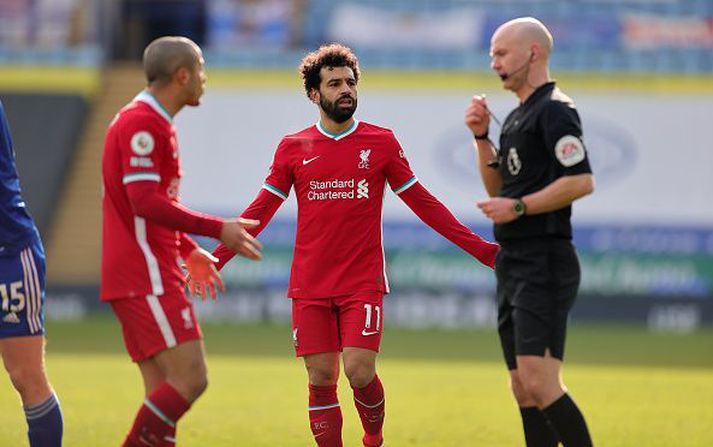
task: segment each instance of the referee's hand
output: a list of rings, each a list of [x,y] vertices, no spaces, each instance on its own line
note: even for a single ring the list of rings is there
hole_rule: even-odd
[[[510,198],[502,197],[495,197],[477,202],[477,207],[481,209],[485,216],[497,224],[507,223],[516,220],[518,217],[514,210],[515,200]]]
[[[487,135],[490,122],[490,118],[487,107],[487,103],[485,95],[474,95],[470,104],[466,110],[465,115],[465,124],[470,129],[474,136],[478,136]]]

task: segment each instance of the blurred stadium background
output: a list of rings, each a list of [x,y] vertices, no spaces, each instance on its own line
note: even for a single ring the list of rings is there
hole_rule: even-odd
[[[461,120],[471,94],[487,93],[492,108],[501,121],[516,102],[489,70],[489,38],[497,24],[522,14],[539,17],[555,34],[552,74],[577,102],[597,182],[596,194],[575,204],[575,237],[583,267],[583,283],[572,321],[604,328],[622,324],[664,333],[697,333],[696,343],[705,358],[691,362],[704,365],[710,379],[713,313],[713,144],[709,135],[713,114],[713,1],[707,0],[95,0],[0,0],[0,93],[12,127],[24,195],[44,237],[48,258],[47,315],[52,321],[91,318],[107,309],[99,304],[101,160],[103,133],[114,113],[143,87],[140,52],[151,39],[166,34],[186,34],[204,47],[209,79],[202,107],[181,112],[176,121],[184,164],[183,201],[193,208],[226,216],[237,215],[257,194],[280,136],[312,124],[318,115],[305,97],[296,67],[303,54],[324,42],[341,41],[355,49],[363,67],[358,118],[395,129],[419,178],[465,222],[481,234],[491,237],[490,226],[473,204],[485,195],[477,174],[470,138]],[[387,325],[425,331],[487,329],[494,327],[494,276],[426,227],[397,199],[388,194],[384,216],[386,251],[393,292],[386,302]],[[291,257],[296,203],[290,198],[261,237],[266,247],[262,263],[233,262],[223,271],[229,292],[217,302],[198,305],[202,321],[288,324],[290,304],[284,298]],[[662,342],[653,334],[635,347]],[[628,353],[607,361],[626,363]],[[597,356],[597,348],[574,357]],[[654,443],[611,443],[606,445],[654,445]]]
[[[256,195],[280,136],[315,122],[316,112],[305,98],[295,69],[303,53],[326,41],[342,41],[354,47],[364,68],[359,118],[394,128],[420,178],[467,223],[484,235],[492,234],[489,225],[472,204],[483,196],[468,135],[461,116],[471,94],[487,93],[500,120],[516,103],[488,70],[489,36],[498,24],[514,16],[533,15],[542,19],[556,35],[553,74],[578,103],[597,180],[597,193],[575,205],[576,238],[584,269],[581,296],[574,319],[645,322],[655,328],[689,330],[713,321],[713,208],[711,204],[713,152],[707,133],[713,114],[713,2],[706,0],[467,1],[463,0],[366,1],[308,0],[1,0],[0,5],[0,91],[10,117],[26,198],[45,238],[49,259],[49,318],[81,316],[96,309],[100,248],[100,161],[103,133],[110,118],[144,85],[138,61],[145,43],[162,34],[184,34],[203,45],[209,73],[208,90],[201,108],[182,111],[177,120],[186,174],[181,193],[189,206],[227,216],[236,215]],[[467,327],[492,324],[494,277],[422,224],[398,200],[388,196],[384,218],[387,253],[394,292],[389,299],[390,322],[414,326]],[[284,297],[294,232],[295,202],[291,198],[261,237],[267,248],[264,263],[233,262],[225,271],[231,298],[201,309],[204,316],[240,320],[285,320],[289,310]]]

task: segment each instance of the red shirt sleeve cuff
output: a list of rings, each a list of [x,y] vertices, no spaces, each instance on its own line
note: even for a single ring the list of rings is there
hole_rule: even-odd
[[[218,240],[220,239],[222,229],[223,225],[223,219],[217,218],[211,216],[203,215],[203,220],[202,225],[205,231],[204,234]]]
[[[185,233],[181,233],[179,240],[179,252],[181,256],[185,261],[188,257],[192,251],[198,248],[198,244]]]

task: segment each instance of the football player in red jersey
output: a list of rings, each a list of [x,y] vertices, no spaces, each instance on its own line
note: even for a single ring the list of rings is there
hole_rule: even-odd
[[[348,47],[333,44],[322,47],[304,58],[300,67],[307,95],[320,111],[319,122],[299,132],[284,137],[277,148],[268,177],[254,202],[242,213],[242,217],[259,220],[260,224],[248,231],[255,236],[261,231],[294,187],[298,204],[297,231],[288,295],[292,300],[293,333],[297,356],[303,357],[309,377],[309,420],[316,444],[323,447],[342,446],[342,418],[336,391],[342,353],[344,369],[354,393],[354,401],[364,429],[363,445],[377,447],[383,444],[384,391],[376,371],[376,359],[384,323],[383,296],[389,292],[382,240],[382,203],[386,183],[428,225],[486,265],[492,267],[499,246],[482,239],[462,224],[433,196],[420,184],[410,168],[404,152],[391,130],[354,119],[353,115],[357,107],[357,86],[360,74],[357,59]],[[233,251],[223,245],[215,250],[220,267],[233,256]]]
[[[109,302],[121,324],[126,347],[133,361],[138,364],[145,387],[145,399],[124,442],[125,446],[171,446],[175,444],[175,427],[180,418],[203,392],[207,384],[202,335],[193,308],[184,291],[184,276],[179,267],[178,256],[183,258],[193,281],[191,287],[215,296],[215,287],[223,287],[212,255],[200,248],[186,233],[212,236],[249,259],[260,259],[260,245],[245,229],[256,226],[258,222],[241,219],[227,220],[195,212],[179,204],[179,186],[182,173],[173,118],[185,105],[198,106],[206,78],[201,50],[195,43],[185,37],[161,37],[147,46],[143,60],[148,86],[117,114],[107,130],[103,158],[103,231],[101,299]]]

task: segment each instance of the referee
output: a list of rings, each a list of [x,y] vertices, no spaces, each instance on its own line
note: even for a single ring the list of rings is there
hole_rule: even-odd
[[[491,40],[491,67],[501,78],[504,88],[513,92],[520,102],[503,123],[498,151],[488,138],[490,117],[485,96],[475,96],[466,112],[465,123],[474,134],[481,177],[490,198],[477,205],[494,224],[495,237],[502,247],[496,261],[499,336],[510,375],[512,392],[520,408],[527,447],[556,447],[560,441],[566,447],[588,447],[592,443],[584,417],[562,383],[560,373],[563,359],[568,313],[574,303],[580,280],[579,262],[572,243],[571,202],[593,192],[594,182],[582,137],[580,120],[572,100],[561,92],[549,76],[548,60],[553,44],[552,35],[540,21],[528,17],[507,21],[496,30]]]

